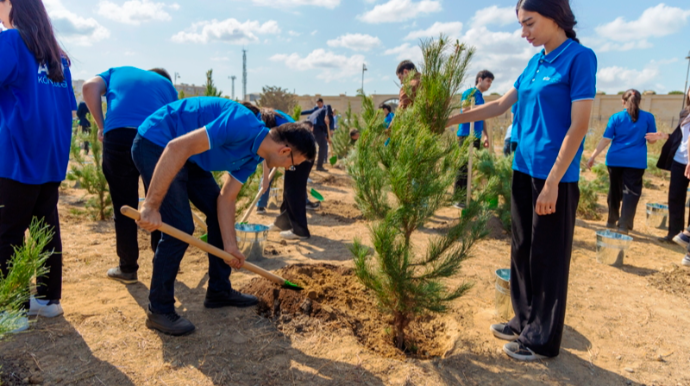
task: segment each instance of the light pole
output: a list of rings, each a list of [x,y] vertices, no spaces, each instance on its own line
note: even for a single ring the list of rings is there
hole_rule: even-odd
[[[176,87],[176,83],[177,79],[181,78],[181,77],[178,72],[175,72],[174,75],[174,84]]]
[[[363,86],[364,78],[364,72],[368,70],[367,69],[366,64],[363,64],[362,71],[362,84],[361,89],[363,94],[364,92]]]
[[[688,61],[688,68],[686,73],[686,77],[685,88],[684,86],[683,92],[684,94],[682,99],[683,101],[682,109],[686,108],[685,107],[685,102],[687,98],[688,88],[688,77],[690,74],[690,51],[688,55],[686,58]]]
[[[232,81],[232,100],[235,100],[235,83],[236,75],[235,77],[234,75],[229,77]]]

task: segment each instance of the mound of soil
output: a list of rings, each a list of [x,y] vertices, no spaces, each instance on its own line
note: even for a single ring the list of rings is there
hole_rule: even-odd
[[[38,384],[42,383],[42,378],[39,374],[34,375],[22,360],[15,358],[0,357],[0,385],[14,386],[15,385]]]
[[[348,176],[339,176],[330,174],[320,179],[312,177],[315,183],[336,187],[351,187],[351,181]]]
[[[690,297],[690,270],[684,269],[678,266],[674,266],[673,270],[667,271],[662,271],[648,277],[649,283],[656,288],[669,293],[684,297]]]
[[[450,347],[451,342],[446,324],[432,316],[425,316],[411,323],[406,332],[406,345],[409,349],[404,353],[394,347],[391,323],[391,318],[384,315],[378,309],[374,295],[361,284],[356,277],[353,269],[326,264],[295,264],[278,270],[276,274],[304,287],[303,291],[287,290],[263,278],[255,278],[240,290],[243,292],[253,294],[259,298],[260,302],[258,309],[259,314],[272,320],[285,335],[302,334],[322,329],[339,334],[344,331],[353,334],[363,346],[385,357],[403,357],[407,355],[419,358],[430,358],[442,356]]]
[[[348,203],[344,203],[338,200],[333,201],[325,201],[321,203],[320,210],[321,214],[334,217],[341,222],[342,222],[347,224],[365,220],[361,212],[355,204]]]
[[[504,228],[502,223],[497,216],[491,215],[488,220],[486,224],[486,229],[488,233],[487,237],[491,239],[505,239],[511,237],[508,233]]]

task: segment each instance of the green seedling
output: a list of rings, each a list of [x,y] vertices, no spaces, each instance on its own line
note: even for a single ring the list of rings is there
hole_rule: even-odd
[[[311,195],[317,200],[321,202],[324,201],[324,197],[317,191],[313,188],[312,188],[310,192]]]
[[[330,164],[333,166],[337,163],[338,159],[338,157],[336,156],[332,156],[329,160]]]

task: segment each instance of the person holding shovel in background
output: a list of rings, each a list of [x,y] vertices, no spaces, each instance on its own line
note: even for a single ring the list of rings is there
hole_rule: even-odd
[[[8,274],[10,262],[14,254],[14,248],[21,246],[33,218],[43,221],[53,233],[52,239],[45,247],[44,252],[52,252],[46,261],[47,275],[36,278],[37,297],[32,296],[29,303],[24,305],[29,314],[51,318],[64,314],[60,303],[62,287],[62,246],[58,210],[59,186],[66,176],[72,130],[72,113],[77,107],[72,84],[69,59],[57,41],[43,3],[39,0],[0,0],[0,21],[6,30],[0,32],[0,271],[5,278]],[[30,325],[24,316],[15,332],[26,330]]]
[[[254,172],[257,165],[265,159],[267,166],[264,170],[263,189],[268,188],[269,168],[280,167],[290,169],[314,157],[316,152],[314,136],[301,124],[289,123],[270,129],[276,122],[275,118],[262,113],[262,117],[268,124],[246,107],[228,99],[212,97],[195,97],[174,102],[158,110],[140,126],[132,148],[132,157],[148,189],[138,224],[149,232],[155,231],[164,222],[187,233],[192,233],[194,229],[190,201],[205,215],[208,228],[208,242],[234,256],[234,260],[227,262],[209,254],[209,282],[204,305],[207,309],[230,306],[245,307],[254,305],[258,302],[255,296],[242,294],[232,288],[229,278],[232,267],[240,270],[246,258],[238,249],[235,231],[236,199],[241,187]],[[163,233],[154,257],[146,326],[171,335],[184,335],[192,332],[196,327],[175,312],[174,284],[187,244]],[[229,171],[221,190],[210,171]]]
[[[555,356],[559,354],[565,319],[568,280],[577,205],[579,200],[579,165],[596,90],[597,58],[592,50],[581,45],[577,39],[574,28],[576,22],[568,0],[520,0],[516,7],[518,20],[522,27],[522,36],[535,47],[543,46],[543,50],[532,58],[512,89],[499,99],[449,119],[449,125],[482,120],[503,114],[519,100],[516,117],[519,127],[513,170],[511,215],[512,220],[511,276],[510,281],[511,297],[515,315],[509,323],[492,325],[490,328],[495,337],[511,341],[503,346],[505,353],[514,359],[528,361]]]
[[[324,105],[323,99],[319,98],[316,103],[316,105],[313,109],[302,111],[300,115],[309,115],[308,119],[313,125],[313,132],[318,145],[318,155],[316,163],[316,170],[322,172],[327,172],[324,165],[328,157],[328,147],[331,142],[330,131],[329,126],[332,113],[329,106]]]
[[[643,177],[647,164],[647,142],[652,143],[657,141],[655,117],[650,113],[640,110],[641,95],[639,91],[631,89],[623,93],[622,100],[625,110],[611,116],[602,138],[587,163],[587,167],[591,170],[597,156],[611,144],[606,156],[606,165],[608,169],[610,180],[610,186],[608,196],[609,213],[607,223],[607,228],[617,229],[617,233],[626,234],[633,229],[634,218],[643,187]]]
[[[107,270],[107,277],[125,284],[133,284],[138,282],[137,274],[139,253],[137,227],[134,221],[120,213],[119,208],[126,205],[136,208],[139,202],[139,173],[132,159],[131,150],[139,125],[159,108],[177,100],[178,96],[170,76],[165,70],[156,68],[147,71],[133,67],[116,67],[108,70],[86,81],[83,87],[83,96],[98,128],[98,138],[103,144],[103,170],[115,210],[114,214],[116,241],[116,251],[119,258],[118,266]],[[151,248],[155,252],[160,236],[160,232],[152,232],[151,237]],[[104,120],[101,99],[105,94],[107,102],[107,113]]]

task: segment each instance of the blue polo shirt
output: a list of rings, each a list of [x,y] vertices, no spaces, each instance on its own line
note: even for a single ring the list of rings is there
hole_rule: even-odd
[[[475,106],[483,105],[485,102],[481,92],[478,88],[474,87],[465,91],[462,95],[462,101],[464,102],[469,99],[473,91],[475,91],[473,97],[475,100]],[[459,125],[457,136],[470,136],[470,123],[464,123]],[[482,136],[484,121],[478,121],[474,123],[474,134],[476,138],[481,138]]]
[[[517,114],[517,108],[518,104],[517,102],[512,106],[511,110],[513,114],[513,119],[511,127],[511,133],[510,140],[511,138],[511,143],[517,143],[519,134],[518,135],[519,128],[518,124],[519,122]]]
[[[555,50],[546,55],[543,50],[532,58],[523,72],[516,81],[514,86],[518,93],[517,121],[518,125],[517,140],[519,144],[514,157],[513,169],[539,179],[546,179],[554,165],[564,139],[571,125],[572,103],[581,100],[591,100],[595,98],[596,84],[597,59],[593,51],[572,40],[568,39]],[[581,144],[571,164],[560,182],[577,182],[579,178],[579,167],[583,148]]]
[[[276,122],[277,126],[279,126],[286,123],[293,123],[295,122],[293,118],[287,114],[279,110],[273,110],[279,115],[277,116],[276,117]]]
[[[394,118],[394,113],[390,112],[392,113],[388,113],[384,119],[384,123],[387,129],[388,128],[389,128]]]
[[[166,78],[156,73],[133,67],[115,67],[97,75],[103,79],[106,85],[107,112],[104,125],[104,133],[116,128],[138,128],[142,122],[161,107],[178,99],[178,95],[172,83]]]
[[[611,140],[611,146],[607,153],[606,160],[606,166],[623,167],[627,167],[639,169],[647,169],[647,142],[644,136],[648,133],[656,133],[657,129],[654,116],[648,112],[640,110],[637,122],[633,122],[626,109],[611,116],[605,131],[603,137]]]
[[[46,66],[38,64],[33,54],[27,47],[17,30],[11,29],[0,32],[0,177],[32,185],[63,181],[65,178],[69,156],[72,128],[72,111],[77,109],[68,62],[63,58],[62,63],[64,78],[63,82],[57,83],[48,78],[48,70]]]
[[[263,160],[257,153],[260,145],[269,132],[265,124],[248,109],[239,103],[228,99],[213,97],[195,97],[178,100],[161,108],[148,118],[144,122],[138,129],[138,134],[159,146],[164,147],[172,140],[200,128],[206,129],[211,149],[193,156],[188,159],[206,171],[228,171],[238,182],[245,183]]]

